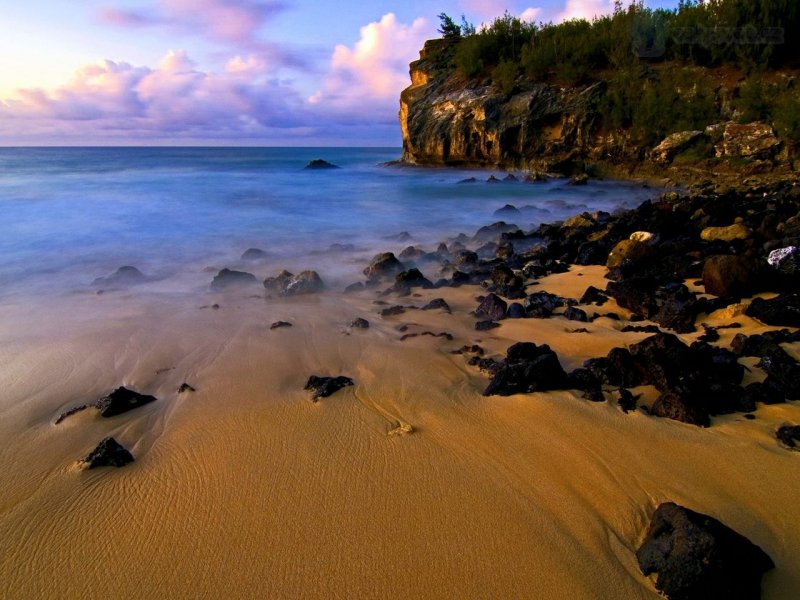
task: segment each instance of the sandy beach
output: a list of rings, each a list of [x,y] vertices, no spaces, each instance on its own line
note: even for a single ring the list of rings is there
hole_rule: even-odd
[[[473,311],[480,286],[426,290],[403,298],[379,297],[371,290],[345,295],[335,291],[284,300],[234,290],[168,303],[144,300],[131,290],[78,297],[63,312],[37,315],[35,306],[3,306],[1,320],[10,324],[0,346],[1,434],[0,595],[5,598],[203,597],[284,598],[657,598],[653,583],[640,573],[635,555],[655,506],[669,500],[715,517],[761,546],[777,564],[763,579],[763,598],[788,599],[800,596],[800,577],[795,558],[800,550],[797,454],[779,446],[773,433],[782,422],[800,422],[800,408],[793,403],[759,406],[753,421],[739,413],[715,418],[707,429],[635,412],[624,414],[610,395],[605,403],[592,403],[569,391],[482,397],[488,376],[451,351],[475,342],[500,357],[516,340],[550,344],[568,371],[616,346],[638,342],[649,334],[618,332],[624,322],[603,318],[579,325],[563,318],[507,320],[491,331],[475,332]],[[63,410],[103,395],[120,384],[157,397],[159,401],[107,420],[90,409],[53,424]],[[541,279],[536,289],[578,298],[589,285],[603,286],[605,267],[589,266]],[[135,462],[121,469],[82,470],[77,461],[110,434],[133,453]],[[350,376],[356,384],[314,403],[302,388],[310,374]],[[413,310],[383,318],[375,301],[421,306],[436,297],[445,298],[453,312]],[[720,330],[722,346],[737,332],[756,333],[769,328],[741,314],[742,330]],[[451,333],[453,340],[425,335],[400,340],[403,323],[407,333]],[[655,388],[638,388],[642,405],[655,398]],[[370,320],[369,330],[347,327],[356,316]],[[278,319],[291,322],[294,327],[269,330]],[[602,310],[628,314],[610,301]],[[183,381],[197,391],[177,393]],[[799,358],[798,343],[785,347]],[[680,336],[688,343],[701,332]],[[580,325],[589,333],[569,333]],[[759,379],[758,368],[745,377]]]

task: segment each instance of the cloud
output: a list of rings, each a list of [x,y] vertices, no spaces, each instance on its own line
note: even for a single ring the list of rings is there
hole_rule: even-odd
[[[222,43],[255,48],[265,44],[260,38],[260,29],[272,18],[286,9],[285,5],[278,1],[252,0],[156,0],[152,6],[136,11],[119,9],[111,7],[102,7],[98,14],[102,21],[119,27],[134,28],[153,26],[164,26],[185,33],[202,36]]]
[[[369,118],[385,122],[389,119],[396,122],[399,92],[410,84],[408,69],[409,62],[417,58],[419,50],[426,39],[437,36],[434,28],[426,19],[419,18],[409,25],[399,23],[394,13],[387,13],[379,21],[370,23],[360,29],[360,38],[352,48],[344,45],[337,45],[331,58],[330,69],[321,88],[308,101],[313,105],[358,119]]]
[[[156,68],[136,67],[126,63],[106,60],[80,68],[66,84],[55,90],[21,90],[12,98],[0,102],[0,135],[10,140],[22,132],[31,139],[41,136],[55,137],[60,140],[81,139],[137,139],[143,142],[158,138],[201,137],[205,139],[245,139],[256,137],[267,139],[277,131],[289,136],[294,132],[308,133],[308,124],[314,122],[302,97],[287,83],[270,77],[259,58],[238,56],[229,61],[225,71],[217,73],[199,71],[184,51],[169,51]]]
[[[614,4],[614,0],[567,0],[562,12],[557,15],[556,22],[572,19],[582,19],[591,20],[595,17],[613,12]]]
[[[532,22],[536,20],[536,19],[542,11],[542,9],[537,7],[529,7],[524,10],[520,15],[520,19],[525,22]]]

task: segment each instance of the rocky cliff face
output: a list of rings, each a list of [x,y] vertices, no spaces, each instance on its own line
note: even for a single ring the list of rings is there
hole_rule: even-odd
[[[403,161],[412,164],[468,165],[541,170],[570,170],[569,165],[585,156],[603,154],[611,149],[600,136],[592,135],[592,106],[605,87],[603,83],[567,88],[532,82],[518,93],[507,97],[490,84],[459,81],[457,75],[441,66],[442,55],[448,52],[443,40],[431,40],[426,43],[418,60],[411,64],[410,72],[412,84],[401,93],[400,120],[403,139]]]

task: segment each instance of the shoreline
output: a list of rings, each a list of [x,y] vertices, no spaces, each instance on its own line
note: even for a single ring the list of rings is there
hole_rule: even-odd
[[[591,402],[575,387],[485,397],[481,394],[492,378],[490,363],[469,365],[473,344],[484,349],[479,358],[501,362],[516,341],[550,346],[568,373],[618,347],[631,347],[653,336],[652,331],[621,332],[624,326],[656,325],[652,319],[639,320],[613,297],[601,305],[580,301],[571,308],[604,315],[586,322],[563,317],[570,304],[520,318],[492,318],[499,326],[477,332],[475,310],[494,293],[509,306],[539,292],[578,300],[590,286],[605,290],[608,252],[594,251],[592,265],[561,262],[590,242],[615,247],[643,222],[659,226],[662,246],[682,220],[663,220],[677,210],[692,214],[692,200],[677,194],[649,204],[657,209],[610,216],[579,215],[560,225],[542,225],[533,236],[491,228],[465,245],[448,248],[445,275],[467,274],[465,285],[430,287],[410,270],[437,282],[436,251],[402,259],[404,278],[396,266],[374,276],[378,283],[347,294],[332,291],[289,297],[237,288],[173,302],[140,303],[133,289],[84,298],[83,307],[59,325],[59,314],[10,340],[0,358],[3,390],[0,458],[7,467],[2,476],[0,594],[7,598],[124,595],[134,598],[235,592],[239,597],[398,597],[412,591],[416,597],[512,597],[518,595],[659,598],[652,582],[641,574],[634,555],[657,503],[670,500],[716,517],[766,550],[778,566],[763,578],[763,598],[792,598],[800,594],[800,573],[792,565],[799,549],[796,454],[778,444],[773,431],[784,422],[800,422],[799,403],[757,404],[757,411],[714,415],[708,429],[649,414],[662,392],[651,384],[630,386],[639,406],[626,413],[618,404],[620,386],[602,383],[603,402]],[[779,329],[744,314],[743,302],[683,307],[694,314],[697,330],[675,334],[688,345],[707,333],[700,322],[716,327],[738,321],[739,329],[719,329],[714,346],[728,348],[737,334],[751,336]],[[54,425],[59,413],[107,393],[121,384],[159,400],[108,420],[86,410]],[[81,470],[76,462],[106,435],[114,435],[136,458],[123,469]],[[353,377],[354,384],[314,403],[302,388],[310,375]],[[645,251],[648,261],[624,263],[619,281],[664,275],[648,271],[667,257]],[[719,243],[693,240],[682,252],[731,247],[743,254],[758,247],[745,239]],[[765,381],[755,357],[746,356],[744,385]],[[734,213],[713,213],[726,199],[707,203],[709,228]],[[680,278],[690,293],[707,298],[696,277]],[[800,342],[779,344],[796,361],[800,356]],[[494,242],[494,258],[469,254]],[[416,307],[382,317],[381,312],[398,305]],[[357,316],[370,321],[367,330],[350,325]],[[421,309],[440,297],[448,306]],[[197,391],[177,393],[184,381]],[[755,291],[754,296],[772,296],[777,290]],[[280,320],[293,327],[269,328]]]

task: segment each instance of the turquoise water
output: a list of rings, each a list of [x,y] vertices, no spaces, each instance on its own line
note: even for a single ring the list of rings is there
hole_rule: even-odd
[[[122,265],[132,265],[162,281],[195,281],[198,287],[207,286],[211,276],[201,271],[203,267],[241,266],[240,255],[250,246],[266,250],[268,259],[257,274],[282,268],[317,268],[324,277],[344,283],[357,277],[362,261],[381,249],[397,251],[412,243],[427,246],[462,232],[471,235],[479,227],[500,219],[492,213],[507,203],[526,208],[512,221],[524,229],[586,210],[609,210],[636,205],[653,192],[625,184],[602,181],[577,188],[558,180],[542,184],[507,183],[490,185],[483,182],[490,173],[451,169],[391,168],[380,164],[400,157],[399,148],[0,148],[0,297],[31,292],[66,293],[85,288],[97,277],[107,275]],[[302,168],[314,158],[322,158],[343,167],[337,170],[307,171]],[[353,244],[357,252],[344,257],[327,252],[331,244]],[[406,230],[413,241],[400,243],[387,239]],[[474,175],[480,183],[459,186],[456,182]]]

